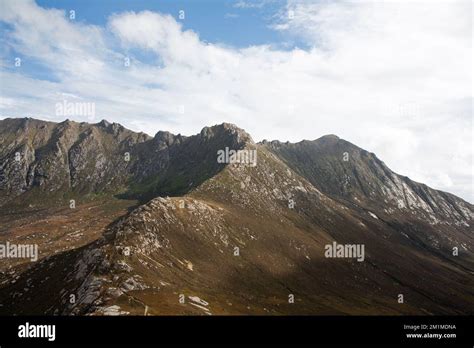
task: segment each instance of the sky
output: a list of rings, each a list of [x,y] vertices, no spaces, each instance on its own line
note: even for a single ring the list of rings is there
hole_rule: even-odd
[[[246,0],[130,1],[118,0],[46,1],[0,0],[0,117],[31,117],[62,122],[66,117],[57,110],[57,105],[94,105],[94,114],[75,113],[66,118],[97,123],[102,119],[120,123],[130,129],[154,135],[159,129],[189,135],[198,133],[203,127],[226,122],[234,123],[251,134],[255,141],[276,139],[293,142],[316,139],[326,134],[334,134],[374,153],[395,172],[474,202],[473,128],[472,29],[473,6],[471,0],[433,1],[298,1]]]

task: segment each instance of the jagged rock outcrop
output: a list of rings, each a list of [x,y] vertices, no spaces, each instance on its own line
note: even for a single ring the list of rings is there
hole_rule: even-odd
[[[26,118],[24,119],[6,119],[0,121],[0,188],[1,192],[0,205],[10,202],[20,203],[29,199],[34,199],[36,195],[44,199],[50,196],[64,195],[71,191],[81,195],[92,193],[115,192],[123,188],[129,177],[127,169],[130,163],[126,160],[125,154],[131,151],[136,144],[149,140],[149,136],[142,133],[134,133],[117,124],[110,124],[105,121],[96,124],[78,123],[67,120],[58,124]],[[26,199],[17,197],[31,191],[35,191]]]
[[[275,141],[255,143],[246,132],[231,124],[206,127],[199,134],[187,137],[159,131],[153,138],[131,132],[105,121],[92,125],[69,122],[57,124],[33,120],[4,120],[0,141],[3,164],[2,189],[27,204],[38,188],[42,193],[65,189],[73,193],[111,191],[127,198],[140,198],[142,203],[106,226],[100,239],[47,257],[25,269],[9,271],[0,278],[0,314],[126,315],[202,314],[470,314],[474,312],[472,284],[474,265],[472,224],[474,211],[473,205],[451,194],[435,190],[394,173],[374,155],[333,135],[294,144]],[[325,246],[335,243],[364,245],[365,254],[361,260],[325,256]],[[217,161],[218,152],[227,149],[242,151],[238,161]],[[20,148],[29,159],[25,167],[11,165],[12,154]],[[130,151],[130,163],[113,162],[125,151]],[[404,294],[404,304],[398,301],[398,294]]]
[[[262,144],[267,148],[281,158],[292,168],[308,180],[321,191],[332,196],[373,210],[386,215],[411,214],[432,224],[451,224],[469,227],[469,222],[474,219],[472,205],[451,194],[433,189],[423,184],[415,182],[407,177],[399,175],[390,170],[386,165],[373,154],[333,135],[328,135],[313,141],[304,141],[294,144],[275,141]]]
[[[200,134],[189,137],[174,135],[168,132],[158,132],[153,139],[146,134],[133,132],[116,123],[110,123],[104,120],[96,124],[79,123],[67,120],[58,124],[32,119],[0,119],[0,206],[10,202],[19,204],[40,195],[42,200],[49,197],[106,193],[114,194],[121,193],[126,197],[138,197],[145,200],[160,194],[181,194],[196,186],[219,171],[223,166],[215,161],[216,150],[227,147],[238,149],[247,141],[251,140],[250,136],[233,125],[227,124],[204,128]],[[27,198],[16,198],[33,190]]]

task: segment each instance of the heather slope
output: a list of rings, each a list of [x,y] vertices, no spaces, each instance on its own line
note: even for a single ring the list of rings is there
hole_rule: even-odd
[[[458,198],[425,187],[432,205],[440,209],[426,210],[422,202],[428,204],[417,183],[399,183],[400,177],[391,171],[373,155],[333,136],[301,144],[255,143],[247,133],[232,124],[204,128],[197,136],[185,137],[160,131],[155,137],[136,144],[132,150],[132,157],[143,158],[127,167],[137,180],[125,185],[125,195],[140,198],[143,204],[110,223],[104,230],[102,238],[44,259],[18,275],[14,282],[7,277],[0,289],[1,313],[58,314],[148,314],[153,315],[178,314],[472,314],[474,310],[472,234],[472,206]],[[325,246],[334,243],[365,245],[365,256],[361,263],[354,258],[329,258],[325,256]],[[227,147],[256,153],[257,163],[217,163],[217,151]],[[32,288],[37,293],[49,293],[49,298],[26,296]],[[400,191],[404,196],[405,207],[397,205]],[[453,247],[459,248],[459,256],[452,255]],[[343,161],[344,151],[349,153],[349,161]],[[400,294],[404,295],[404,303],[397,302]],[[77,299],[73,304],[69,300],[71,293]]]

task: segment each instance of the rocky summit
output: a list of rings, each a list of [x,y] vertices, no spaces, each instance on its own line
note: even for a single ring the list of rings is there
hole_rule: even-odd
[[[295,315],[304,314],[331,315],[474,314],[473,205],[450,193],[439,191],[393,172],[377,156],[333,135],[296,143],[273,141],[254,142],[247,132],[229,123],[204,128],[197,135],[185,136],[160,131],[154,137],[131,131],[118,124],[104,121],[94,124],[66,121],[58,123],[26,118],[0,120],[0,252],[0,311],[2,315],[34,314],[63,315]],[[21,254],[37,246],[37,258]]]

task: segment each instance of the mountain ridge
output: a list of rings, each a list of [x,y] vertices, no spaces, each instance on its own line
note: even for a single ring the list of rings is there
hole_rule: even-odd
[[[45,121],[29,117],[23,118],[6,118],[0,121],[1,128],[10,132],[8,123],[16,123],[21,122],[21,127],[27,127],[28,122],[38,123],[42,127],[51,127],[55,125],[58,127],[67,127],[71,125],[80,126],[84,125],[93,129],[98,127],[102,128],[115,135],[121,132],[125,132],[129,134],[133,134],[144,139],[141,141],[152,141],[159,142],[163,141],[166,146],[171,146],[170,141],[181,141],[191,136],[184,136],[180,134],[176,135],[170,132],[160,130],[153,137],[143,132],[137,132],[129,130],[118,123],[112,123],[104,119],[96,123],[78,122],[67,119],[59,123],[50,121]],[[270,147],[298,146],[306,144],[320,144],[333,145],[338,142],[341,142],[357,149],[362,152],[375,157],[383,166],[387,168],[384,162],[379,160],[376,155],[361,148],[333,134],[327,134],[313,140],[303,140],[292,143],[288,141],[284,142],[277,140],[263,140],[255,144]],[[234,124],[225,122],[209,127],[204,127],[200,132],[201,136],[206,136],[210,130],[220,128],[236,132],[238,136],[242,136],[245,141],[254,142],[249,134]],[[413,180],[406,176],[392,172],[400,177],[409,179],[410,182],[426,186],[433,190],[453,196],[470,204],[473,204],[466,201],[462,198],[446,191],[432,188],[425,184]],[[14,130],[18,132],[18,128]]]
[[[129,133],[126,129],[102,121],[95,127],[69,122],[55,125],[32,122],[28,135],[0,133],[1,159],[12,163],[12,152],[17,148],[30,150],[32,159],[23,171],[9,171],[20,175],[20,179],[8,176],[8,182],[32,182],[39,184],[14,197],[24,205],[7,204],[2,206],[0,240],[37,243],[42,251],[39,262],[31,264],[9,261],[0,270],[0,314],[143,315],[145,308],[152,315],[187,314],[360,314],[466,314],[474,312],[474,293],[471,285],[474,266],[472,223],[474,207],[470,204],[408,180],[391,171],[374,155],[333,135],[297,143],[265,142],[255,143],[247,133],[231,123],[207,127],[194,136],[182,136],[160,131],[152,138]],[[365,246],[364,260],[326,258],[323,248],[334,243]],[[218,163],[217,154],[226,148],[247,153],[255,151],[256,163],[233,161]],[[61,191],[63,186],[78,201],[75,209],[68,209],[69,201],[59,200],[53,204],[46,199],[51,189]],[[84,196],[100,193],[106,188],[111,192],[86,200]],[[101,158],[99,170],[90,164]],[[406,302],[398,303],[398,295],[404,295]],[[406,204],[399,207],[400,192]],[[130,161],[124,161],[124,151],[129,153]],[[32,181],[27,181],[28,173],[34,173]],[[290,295],[295,298],[294,304],[287,301]],[[34,148],[25,139],[39,146]]]

